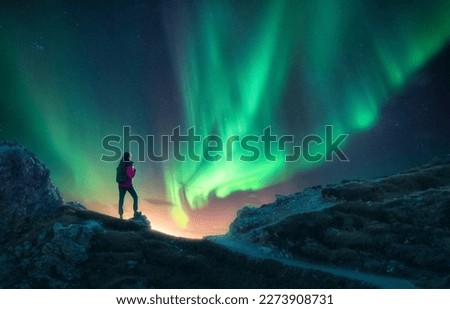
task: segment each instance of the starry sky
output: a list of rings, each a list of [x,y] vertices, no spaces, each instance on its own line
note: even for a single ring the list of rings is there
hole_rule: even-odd
[[[425,162],[435,156],[449,153],[450,53],[450,2],[442,0],[430,1],[287,1],[168,1],[1,1],[0,10],[0,139],[18,141],[37,154],[48,166],[65,199],[81,201],[94,210],[113,215],[117,213],[116,163],[101,162],[103,136],[121,133],[123,125],[130,126],[133,134],[162,136],[178,126],[185,130],[193,125],[202,137],[212,133],[225,139],[231,135],[261,134],[268,125],[276,135],[290,134],[298,140],[309,134],[323,135],[324,125],[332,125],[336,134],[349,134],[344,149],[351,162],[286,162],[282,151],[275,153],[277,161],[268,161],[263,157],[253,162],[243,162],[239,160],[211,162],[199,161],[138,162],[135,186],[139,194],[141,210],[150,218],[153,227],[164,232],[189,237],[197,237],[225,232],[238,209],[247,204],[256,205],[271,202],[275,195],[297,192],[307,186],[337,182],[343,179],[374,177],[397,172]],[[131,201],[127,198],[125,216],[131,216]],[[238,149],[232,154],[237,158],[243,151]]]

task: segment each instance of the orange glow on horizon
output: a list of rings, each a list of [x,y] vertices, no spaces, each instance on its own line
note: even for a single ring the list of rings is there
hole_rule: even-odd
[[[139,210],[150,220],[152,229],[163,233],[179,237],[196,239],[200,239],[205,236],[214,235],[225,234],[228,230],[229,225],[235,218],[237,210],[246,205],[236,206],[228,206],[223,205],[219,206],[209,206],[199,210],[186,210],[190,219],[187,229],[182,229],[177,226],[170,215],[171,205],[156,205],[144,200],[139,202]],[[104,205],[97,202],[85,202],[86,207],[91,210],[118,218],[117,205]],[[126,198],[124,208],[124,220],[133,217],[132,200]]]
[[[276,194],[285,194],[298,191],[298,188],[293,188],[292,185],[286,184],[267,188],[263,190],[252,192],[247,191],[237,192],[226,198],[222,199],[213,197],[204,208],[195,210],[188,209],[184,209],[189,217],[188,227],[184,230],[176,225],[170,213],[172,207],[169,202],[163,199],[151,198],[145,197],[145,191],[137,189],[139,196],[139,210],[151,221],[151,229],[160,232],[178,237],[196,239],[200,239],[206,236],[224,234],[228,232],[229,226],[235,218],[237,211],[247,205],[258,207],[261,205],[273,202]],[[94,211],[115,217],[118,217],[117,202],[109,196],[104,203],[91,200],[81,200],[73,197],[69,200],[79,201],[89,209]],[[127,219],[133,217],[132,203],[132,199],[128,194],[125,196],[124,211],[124,218]]]

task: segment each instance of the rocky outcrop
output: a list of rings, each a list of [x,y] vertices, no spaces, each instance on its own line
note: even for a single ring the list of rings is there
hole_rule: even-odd
[[[59,208],[63,205],[63,201],[58,190],[49,177],[50,172],[46,166],[36,158],[34,154],[16,143],[8,142],[0,142],[0,216],[2,219],[0,226],[0,242],[12,234],[19,234],[23,232],[32,225],[53,215],[58,212]]]
[[[236,219],[230,225],[228,234],[229,236],[252,242],[258,242],[258,240],[264,232],[264,228],[275,223],[283,220],[290,216],[307,212],[318,211],[334,206],[333,202],[322,197],[322,186],[315,186],[317,187],[307,188],[302,192],[284,196],[278,195],[274,203],[260,206],[259,208],[248,206],[238,210]]]

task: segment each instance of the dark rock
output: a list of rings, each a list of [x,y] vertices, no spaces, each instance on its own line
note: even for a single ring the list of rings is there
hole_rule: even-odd
[[[97,222],[93,221],[89,221],[82,224],[72,224],[65,226],[58,222],[54,224],[53,229],[54,237],[50,244],[56,245],[57,249],[52,249],[55,251],[60,251],[63,255],[65,259],[74,263],[80,263],[86,261],[88,258],[87,252],[90,246],[90,240],[94,234],[103,231],[102,226]]]
[[[318,211],[333,206],[333,202],[323,198],[321,194],[322,186],[316,186],[312,188],[307,188],[302,192],[284,196],[277,196],[276,200],[271,204],[263,205],[259,208],[248,206],[238,210],[236,218],[230,225],[228,235],[231,237],[235,237],[252,241],[264,238],[265,233],[262,229],[281,221],[292,215],[313,211]]]
[[[69,207],[80,210],[86,210],[86,207],[80,203],[71,201],[72,202],[66,202],[64,205],[64,206]]]
[[[21,233],[30,227],[34,223],[44,220],[58,212],[59,208],[64,203],[58,190],[49,177],[50,172],[46,166],[34,156],[35,155],[18,144],[10,142],[0,142],[0,184],[0,216],[2,219],[0,226],[0,242],[6,238],[9,233],[17,234]]]
[[[130,220],[136,223],[140,226],[146,228],[151,228],[151,226],[150,222],[146,216],[139,212],[132,218]]]

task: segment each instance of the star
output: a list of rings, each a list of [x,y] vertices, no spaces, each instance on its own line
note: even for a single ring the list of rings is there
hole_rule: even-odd
[[[43,44],[37,41],[33,42],[33,48],[39,51],[44,51],[45,48]]]

